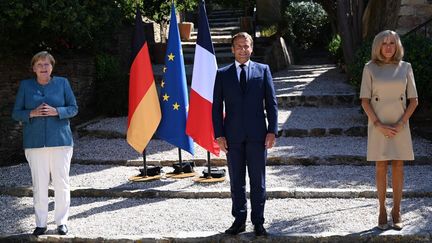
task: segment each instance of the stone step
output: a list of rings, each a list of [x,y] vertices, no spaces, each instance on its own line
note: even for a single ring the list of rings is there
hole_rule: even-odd
[[[228,172],[224,182],[214,183],[197,183],[192,180],[202,175],[204,167],[195,167],[196,176],[183,179],[176,179],[165,177],[166,173],[174,171],[172,167],[163,167],[162,179],[153,181],[140,183],[127,181],[129,177],[139,174],[139,170],[142,166],[85,165],[72,164],[70,173],[71,193],[72,197],[113,197],[136,198],[184,198],[188,199],[203,198],[230,198],[230,180]],[[269,198],[362,198],[376,198],[375,179],[375,166],[334,165],[330,166],[320,165],[322,166],[266,166],[266,180],[267,194]],[[31,181],[25,178],[31,178],[30,170],[27,163],[6,167],[0,167],[1,172],[3,176],[0,180],[0,195],[6,195],[23,197],[32,195]],[[432,184],[424,178],[432,177],[432,165],[407,165],[404,169],[404,198],[423,197],[432,197]],[[247,178],[246,183],[246,191],[250,191],[249,183]],[[392,197],[392,190],[388,188],[388,197]],[[53,195],[52,185],[50,187],[51,195]],[[228,171],[228,167],[219,167]],[[387,178],[391,178],[390,170]]]
[[[279,106],[281,107],[306,106],[322,107],[337,106],[358,106],[358,95],[352,86],[347,82],[345,74],[341,73],[339,69],[334,65],[330,65],[304,65],[300,66],[292,65],[287,69],[273,74],[273,79]]]
[[[232,34],[226,34],[224,35],[213,35],[212,38],[212,42],[217,43],[231,43]],[[186,41],[181,42],[183,43],[187,43],[194,42],[196,43],[197,39],[197,35],[192,35],[190,39]]]
[[[346,108],[326,108],[304,107],[294,107],[290,109],[279,109],[278,116],[279,129],[282,136],[290,137],[325,136],[343,135],[352,136],[367,136],[367,116],[361,112],[360,107]]]
[[[210,22],[209,24],[210,28],[214,28],[227,27],[235,27],[239,26],[240,22],[238,20],[236,21],[217,22],[215,23]]]
[[[208,18],[209,23],[213,23],[228,22],[238,22],[240,16],[236,16],[230,15],[231,16],[223,17],[217,16],[210,18]]]
[[[214,46],[214,50],[216,55],[229,53],[233,60],[233,55],[231,51],[231,47],[230,44],[227,44],[223,46]],[[196,45],[194,44],[190,45],[184,45],[182,48],[184,55],[192,53],[193,55],[195,52]]]
[[[218,19],[222,19],[236,17],[238,18],[244,16],[244,13],[242,12],[232,12],[229,11],[225,12],[213,12],[209,14],[208,15],[209,22],[211,20]]]
[[[280,136],[291,137],[301,137],[316,136],[314,137],[341,135],[354,136],[367,136],[367,119],[365,115],[361,113],[359,107],[351,108],[325,108],[303,107],[295,107],[291,109],[279,109],[278,114],[278,124]],[[127,117],[117,117],[115,118],[97,118],[89,123],[78,126],[77,131],[80,136],[93,136],[103,138],[126,138],[126,129]]]
[[[367,140],[365,137],[332,136],[326,137],[279,137],[274,148],[268,150],[268,165],[339,165],[343,164],[358,165],[368,165],[374,163],[365,161],[366,154]],[[93,164],[142,165],[142,155],[138,153],[129,146],[124,138],[120,138],[108,139],[85,136],[80,138],[75,138],[74,156],[73,159],[74,163]],[[161,164],[166,166],[178,161],[178,148],[162,140],[152,139],[146,148],[148,164]],[[413,143],[415,158],[415,162],[409,162],[409,164],[426,164],[432,162],[432,155],[431,144],[428,140],[415,136],[413,136]],[[194,156],[186,152],[182,151],[182,157],[184,160],[193,161],[198,165],[206,165],[207,151],[195,144],[194,148],[195,152]],[[211,156],[212,164],[217,166],[226,165],[226,156],[222,153],[220,157]]]
[[[231,35],[232,33],[232,31],[215,31],[211,30],[210,33],[212,37],[215,36],[227,35]],[[195,30],[191,32],[192,37],[193,36],[197,36],[198,30],[199,29],[195,29]]]
[[[224,31],[222,32],[226,31],[235,32],[239,30],[240,30],[239,26],[226,26],[222,27],[211,27],[210,30],[215,32],[220,31]]]
[[[220,53],[216,53],[216,59],[217,63],[227,63],[234,62],[234,58],[232,53],[230,52],[218,52]],[[185,53],[183,54],[184,58],[184,62],[189,64],[193,64],[194,62],[195,53]],[[256,58],[259,59],[264,59],[264,57],[259,57],[261,58]]]
[[[348,199],[327,198],[323,199],[270,199],[266,201],[265,222],[269,237],[254,237],[253,228],[248,218],[246,232],[236,236],[229,236],[222,233],[232,224],[231,207],[231,199],[171,199],[149,198],[90,198],[86,197],[72,198],[68,226],[70,231],[67,236],[59,236],[56,232],[56,226],[53,215],[53,204],[50,204],[47,235],[36,237],[30,235],[34,228],[33,198],[29,197],[20,197],[0,196],[1,216],[4,227],[0,227],[0,241],[5,242],[144,242],[348,242],[431,242],[432,225],[428,223],[432,198],[410,198],[402,200],[402,217],[405,227],[400,231],[392,230],[382,231],[377,229],[377,200],[368,198]]]
[[[277,97],[278,106],[282,108],[289,108],[298,106],[321,107],[356,107],[360,106],[357,93],[333,94],[324,95],[320,94],[306,94],[298,93],[296,94],[278,94]]]

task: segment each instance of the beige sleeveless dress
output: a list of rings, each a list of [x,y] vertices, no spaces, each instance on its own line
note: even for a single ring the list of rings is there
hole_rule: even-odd
[[[370,61],[365,66],[363,72],[360,94],[360,98],[367,98],[371,100],[371,105],[374,111],[381,123],[390,125],[398,122],[403,115],[406,108],[406,100],[410,98],[418,98],[411,64],[407,62],[402,61],[398,64],[390,64],[378,65]],[[407,123],[404,129],[392,138],[387,138],[374,126],[372,121],[369,118],[368,125],[367,161],[405,160],[414,160],[414,156],[409,124]]]

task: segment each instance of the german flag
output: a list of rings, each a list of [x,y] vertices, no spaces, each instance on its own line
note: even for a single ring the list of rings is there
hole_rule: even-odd
[[[128,113],[127,142],[137,151],[142,153],[159,125],[161,118],[161,111],[151,63],[148,49],[148,45],[145,39],[144,29],[139,8],[137,7],[134,36],[133,36],[130,75],[129,82],[129,106]]]

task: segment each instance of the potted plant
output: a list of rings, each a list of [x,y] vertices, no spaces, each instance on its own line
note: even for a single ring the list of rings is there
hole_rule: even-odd
[[[164,63],[164,59],[166,47],[167,32],[167,28],[170,17],[171,5],[171,1],[161,0],[142,0],[142,8],[144,12],[144,16],[148,17],[157,23],[160,27],[159,32],[160,42],[155,43],[150,46],[152,59],[156,63]],[[197,4],[197,0],[174,0],[177,12],[192,10]]]

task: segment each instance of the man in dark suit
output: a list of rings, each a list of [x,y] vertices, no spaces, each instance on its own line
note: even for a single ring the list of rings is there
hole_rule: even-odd
[[[268,235],[263,225],[264,221],[264,207],[266,199],[265,173],[267,150],[275,145],[275,136],[277,132],[277,102],[270,69],[268,65],[258,63],[250,60],[253,49],[253,38],[245,32],[240,32],[232,37],[232,52],[235,57],[235,63],[222,68],[217,71],[213,96],[212,116],[215,136],[220,147],[227,155],[232,201],[232,214],[235,218],[234,224],[224,233],[235,235],[245,230],[245,224],[247,216],[247,208],[245,175],[247,167],[250,183],[251,213],[251,220],[254,225],[254,231],[257,236]],[[266,116],[268,124],[266,126]]]

